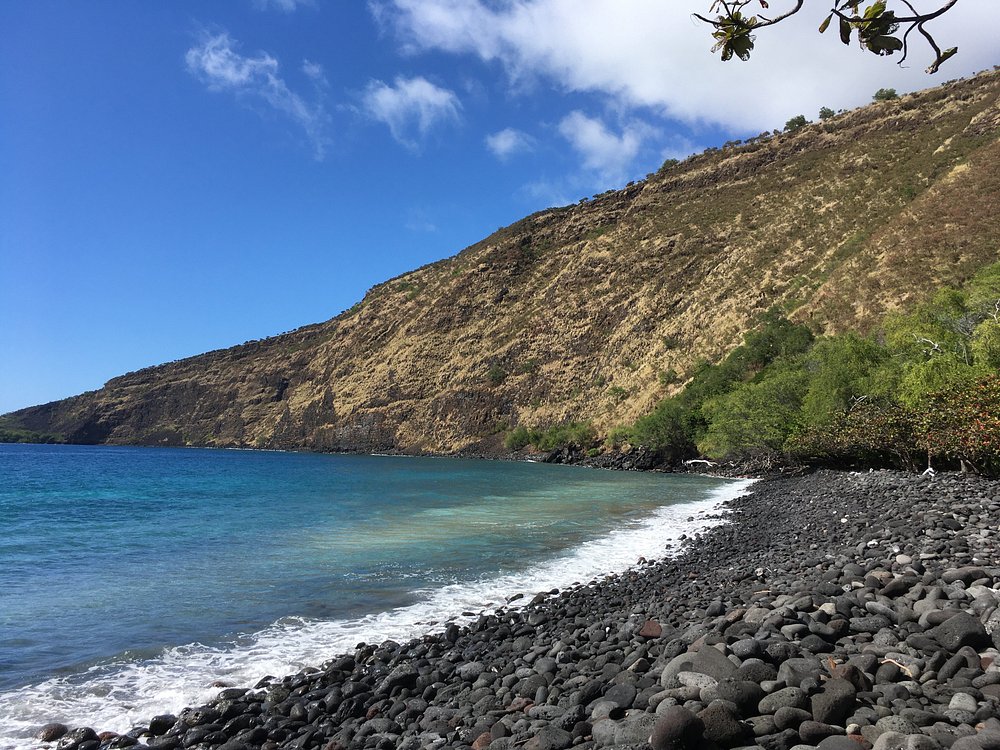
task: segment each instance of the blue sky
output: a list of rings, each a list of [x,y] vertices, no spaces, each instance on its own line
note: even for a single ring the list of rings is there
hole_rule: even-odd
[[[912,91],[1000,63],[989,29],[972,15],[988,0],[964,0],[935,27],[943,45],[959,44],[960,52],[937,76],[925,76],[927,52],[915,45],[912,67],[902,68],[815,34],[820,17],[809,15],[762,33],[752,62],[722,62],[709,52],[711,37],[688,14],[706,10],[710,0],[230,0],[226,3],[33,1],[0,3],[0,413],[94,389],[117,374],[326,320],[349,307],[380,281],[449,255],[535,210],[571,202],[642,177],[667,159],[780,126],[791,116],[863,104],[880,86]]]

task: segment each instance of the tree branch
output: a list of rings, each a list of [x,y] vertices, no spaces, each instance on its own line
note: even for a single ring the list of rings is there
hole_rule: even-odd
[[[912,15],[897,16],[883,4],[869,7],[863,17],[858,10],[860,2],[836,1],[834,6],[820,28],[820,33],[826,30],[831,19],[835,17],[840,20],[841,38],[848,45],[852,31],[856,32],[858,41],[862,47],[877,55],[890,55],[897,51],[902,51],[901,64],[907,59],[909,50],[909,36],[915,28],[924,38],[934,53],[934,61],[926,73],[936,73],[941,65],[959,51],[955,46],[943,51],[924,24],[943,15],[955,6],[959,0],[944,0],[940,7],[928,13],[920,13],[909,0],[898,0]],[[777,24],[801,11],[805,0],[793,0],[794,4],[785,12],[773,17],[756,14],[743,15],[743,10],[754,0],[715,0],[710,7],[710,12],[722,11],[714,19],[695,13],[691,16],[713,27],[717,43],[713,48],[713,52],[721,50],[724,61],[735,55],[745,60],[749,58],[754,46],[753,31]],[[899,26],[906,26],[901,39],[894,36]],[[765,0],[758,0],[763,7],[767,7]]]
[[[921,23],[932,20],[942,15],[953,7],[959,0],[949,0],[939,9],[930,13],[922,14],[916,11],[910,3],[905,0],[900,0],[907,5],[914,14],[913,16],[907,17],[894,16],[894,21],[901,24],[914,22]],[[855,22],[865,20],[858,16],[847,16],[843,14],[835,8],[830,11],[835,15],[846,20]]]
[[[915,334],[912,334],[917,343],[929,345],[931,349],[924,349],[923,353],[928,356],[931,356],[935,353],[942,354],[944,353],[939,344],[925,337],[920,337]]]
[[[754,26],[754,28],[763,28],[778,23],[799,12],[804,4],[804,0],[796,0],[794,7],[788,11],[779,16],[769,19],[759,16],[754,16],[760,20]],[[750,0],[746,0],[746,2],[740,2],[736,11],[732,10],[728,3],[722,3],[723,7],[726,11],[725,16],[720,16],[720,18],[730,16],[735,12],[743,8]],[[707,18],[697,13],[693,13],[692,16],[717,28],[720,26],[720,20]]]

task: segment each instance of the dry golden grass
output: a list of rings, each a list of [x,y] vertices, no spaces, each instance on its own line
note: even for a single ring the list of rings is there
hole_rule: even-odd
[[[600,432],[636,419],[678,384],[664,386],[659,374],[673,368],[682,378],[700,358],[717,359],[734,346],[759,314],[776,305],[820,332],[870,328],[885,312],[920,300],[942,284],[959,284],[980,266],[998,259],[1000,194],[1000,74],[990,73],[887,103],[876,104],[764,141],[699,155],[641,183],[578,205],[533,214],[456,255],[374,287],[359,305],[330,321],[277,337],[119,377],[101,391],[16,414],[14,422],[32,429],[118,442],[233,445],[331,450],[498,451],[505,429],[520,424],[543,426],[567,420],[591,420]]]

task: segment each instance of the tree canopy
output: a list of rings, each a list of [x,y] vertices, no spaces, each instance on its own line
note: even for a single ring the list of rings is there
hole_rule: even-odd
[[[942,50],[926,25],[952,8],[958,0],[947,0],[930,12],[920,13],[909,0],[877,0],[862,10],[862,0],[835,0],[833,7],[819,25],[819,32],[823,33],[836,22],[840,40],[846,45],[856,42],[862,49],[880,56],[886,56],[901,52],[900,64],[908,57],[910,36],[914,30],[918,32],[933,52],[935,58],[926,71],[934,74],[945,61],[957,53],[957,46]],[[748,60],[755,45],[757,31],[781,22],[801,11],[806,0],[791,0],[793,6],[784,12],[774,15],[748,11],[747,6],[760,6],[761,11],[769,11],[768,0],[714,0],[709,11],[714,17],[693,15],[714,28],[712,35],[716,42],[712,52],[720,52],[723,60],[731,60],[734,56],[742,60]]]
[[[889,315],[875,336],[865,337],[850,333],[815,338],[804,325],[792,323],[774,311],[766,314],[741,345],[719,363],[696,366],[683,391],[665,399],[619,438],[655,450],[671,462],[700,453],[714,459],[781,454],[800,460],[851,465],[862,463],[918,468],[924,460],[951,466],[962,465],[996,475],[1000,469],[1000,263],[985,267],[961,289],[945,288],[909,313]]]

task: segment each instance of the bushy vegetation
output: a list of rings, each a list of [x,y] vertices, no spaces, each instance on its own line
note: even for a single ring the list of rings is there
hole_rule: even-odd
[[[963,467],[994,474],[1000,471],[1000,263],[983,269],[963,290],[945,289],[911,313],[889,317],[875,337],[851,334],[814,338],[807,328],[769,312],[739,347],[718,364],[699,364],[682,393],[660,402],[653,412],[616,435],[616,440],[655,449],[668,463],[700,454],[715,458],[779,454],[798,460],[845,465],[892,465],[916,469],[928,464],[940,467]]]
[[[0,419],[0,443],[44,443],[48,444],[59,443],[64,441],[62,437],[58,435],[47,433],[43,433],[25,429],[14,424],[5,419]]]
[[[504,438],[504,444],[507,449],[513,451],[517,451],[526,447],[532,443],[534,437],[536,437],[535,433],[524,426],[518,426],[506,434]]]
[[[541,429],[532,429],[525,426],[518,426],[506,434],[504,444],[507,449],[513,451],[520,450],[530,445],[540,450],[549,451],[566,446],[586,450],[594,449],[598,441],[596,433],[592,425],[588,422],[568,422]]]
[[[494,386],[497,386],[503,383],[507,377],[507,372],[498,364],[492,364],[487,373],[487,378],[490,384]]]
[[[890,101],[898,98],[898,94],[894,88],[879,88],[873,95],[873,101],[877,102],[882,101]]]
[[[771,372],[770,365],[786,362],[805,352],[813,342],[813,337],[807,327],[790,322],[773,311],[763,317],[758,328],[747,335],[743,344],[732,352],[719,364],[702,363],[698,365],[684,390],[676,396],[662,400],[652,413],[638,420],[628,433],[628,442],[657,450],[669,462],[691,457],[700,451],[714,455],[746,452],[748,436],[741,440],[727,433],[721,427],[727,423],[733,426],[749,417],[748,410],[759,411],[758,403],[764,394],[755,390],[773,387],[759,385]],[[751,420],[746,422],[747,429],[754,430],[760,427]],[[767,442],[773,444],[779,439],[773,436]]]
[[[805,116],[801,114],[791,118],[785,123],[784,130],[786,132],[793,132],[800,129],[809,123]]]

